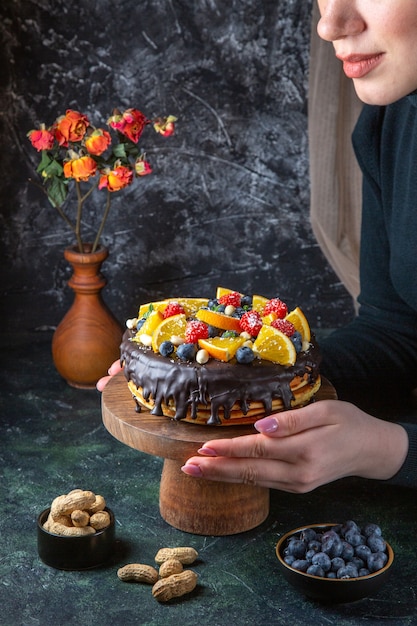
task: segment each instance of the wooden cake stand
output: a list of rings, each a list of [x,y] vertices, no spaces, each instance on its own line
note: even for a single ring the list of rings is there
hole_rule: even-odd
[[[216,427],[195,425],[152,415],[146,410],[137,413],[135,404],[123,373],[119,373],[109,381],[102,394],[102,416],[105,427],[116,439],[133,448],[164,459],[160,485],[159,501],[160,513],[163,519],[172,526],[180,530],[194,534],[219,536],[235,534],[255,528],[265,520],[269,513],[269,489],[252,485],[226,483],[193,478],[184,474],[180,468],[188,458],[195,455],[204,442],[215,439],[228,438],[257,433],[252,425]],[[334,389],[327,380],[323,380],[322,385],[316,396],[317,399],[337,398]]]

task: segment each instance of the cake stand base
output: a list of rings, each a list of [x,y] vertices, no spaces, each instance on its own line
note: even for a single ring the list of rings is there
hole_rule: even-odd
[[[161,477],[159,503],[161,516],[168,523],[178,529],[195,534],[219,536],[230,535],[246,531],[258,526],[267,518],[269,511],[269,489],[250,485],[235,484],[196,479],[186,475],[181,470],[182,462],[169,459],[165,459]]]
[[[102,394],[102,416],[105,427],[116,439],[133,448],[164,459],[160,485],[159,501],[160,513],[164,520],[177,529],[194,534],[218,536],[231,535],[250,530],[261,524],[269,515],[269,489],[252,485],[226,483],[195,478],[185,475],[180,469],[188,458],[195,455],[204,442],[215,439],[228,438],[256,433],[255,428],[251,425],[217,427],[196,425],[152,415],[146,410],[136,413],[135,404],[122,372],[109,381]],[[333,387],[325,379],[316,397],[322,399],[336,397]]]

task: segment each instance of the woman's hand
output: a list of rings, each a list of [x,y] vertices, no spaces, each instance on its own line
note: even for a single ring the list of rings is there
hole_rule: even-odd
[[[197,452],[201,455],[189,458],[181,470],[191,476],[226,482],[252,484],[297,493],[305,493],[319,486],[347,476],[356,476],[383,480],[391,478],[402,466],[408,451],[408,435],[400,425],[384,421],[371,416],[349,403],[333,400],[325,400],[313,403],[303,408],[291,410],[266,417],[255,423],[258,434],[208,441]]]
[[[110,379],[115,375],[122,370],[122,367],[119,360],[116,361],[111,364],[110,368],[109,366],[108,373],[110,375],[100,378],[96,384],[96,389],[97,387],[98,391],[102,392],[104,388]]]

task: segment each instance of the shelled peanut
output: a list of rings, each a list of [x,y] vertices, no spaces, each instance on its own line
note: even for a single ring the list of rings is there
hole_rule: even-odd
[[[174,574],[178,574],[182,572],[184,568],[182,562],[175,558],[170,558],[160,564],[159,570],[159,574],[160,578],[166,578]]]
[[[153,585],[152,592],[153,597],[160,602],[167,602],[173,598],[184,596],[194,590],[197,584],[198,576],[193,570],[185,570],[182,572],[177,574],[173,574],[165,578],[162,578]]]
[[[52,502],[49,515],[43,526],[48,532],[64,536],[82,536],[93,534],[97,531],[106,528],[110,523],[110,514],[105,510],[106,504],[104,497],[93,492],[80,489],[74,489],[68,493],[56,497]]]
[[[163,548],[158,551],[155,557],[155,562],[160,565],[161,564],[169,559],[174,558],[178,560],[183,564],[187,565],[191,564],[195,561],[198,556],[197,552],[194,548],[190,547],[178,547],[174,548]]]
[[[194,548],[186,547],[181,547],[177,548],[164,548],[158,551],[154,561],[159,565],[159,572],[152,566],[140,563],[134,563],[128,564],[118,570],[117,574],[120,580],[125,581],[145,583],[152,585],[152,594],[154,598],[160,602],[167,602],[173,598],[181,597],[193,591],[197,584],[198,578],[197,574],[191,570],[184,570],[183,566],[192,564],[198,558],[198,553]]]
[[[132,563],[126,565],[118,570],[117,574],[120,580],[124,581],[128,581],[139,582],[150,584],[155,584],[158,579],[158,572],[156,569],[149,565],[138,563]]]

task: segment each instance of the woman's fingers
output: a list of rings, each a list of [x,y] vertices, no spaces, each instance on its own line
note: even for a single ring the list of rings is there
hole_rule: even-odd
[[[262,487],[273,488],[289,491],[294,491],[293,487],[289,485],[288,478],[291,474],[286,462],[269,459],[254,459],[240,458],[241,459],[221,457],[213,458],[191,457],[182,468],[183,472],[192,477],[231,483],[239,483],[255,485]],[[290,480],[294,480],[293,475]]]
[[[102,392],[105,387],[111,378],[118,373],[123,369],[121,365],[119,360],[113,362],[111,366],[109,367],[108,372],[109,375],[101,378],[97,381],[96,386],[97,390],[101,392]]]
[[[333,479],[343,476],[343,469],[334,461],[334,452],[339,449],[340,437],[337,414],[344,403],[333,401],[323,401],[307,407],[270,416],[257,422],[256,426],[260,433],[225,439],[207,441],[197,452],[201,455],[192,457],[183,466],[182,471],[191,476],[214,480],[255,484],[299,493],[309,491],[322,483],[324,475]]]
[[[102,392],[105,387],[109,381],[112,377],[113,376],[106,376],[99,379],[96,384],[96,389],[101,392]]]
[[[120,360],[117,360],[113,362],[108,371],[109,375],[112,376],[113,376],[120,372],[123,368],[120,362]]]
[[[340,406],[341,402],[328,400],[316,403],[300,409],[292,410],[266,417],[256,422],[255,427],[260,434],[254,435],[249,435],[227,439],[209,440],[198,450],[199,454],[206,456],[248,457],[269,458],[274,458],[277,449],[271,439],[283,439],[330,425],[335,422],[336,409]],[[291,442],[287,440],[285,446],[290,446]],[[292,445],[297,445],[295,441]]]
[[[367,414],[351,404],[338,401],[322,401],[297,410],[289,411],[266,418],[257,422],[258,434],[209,441],[198,451],[200,455],[189,458],[181,471],[191,476],[220,481],[245,483],[274,488],[296,493],[304,493],[326,483],[348,476],[358,476],[383,480],[390,478],[400,469],[407,455],[409,443],[407,433],[401,425],[381,420]]]
[[[254,424],[256,429],[264,435],[271,436],[285,437],[295,435],[307,430],[334,423],[337,419],[336,415],[340,411],[341,405],[340,401],[331,400],[326,400],[313,403],[305,407],[286,411],[266,417],[258,421]]]

